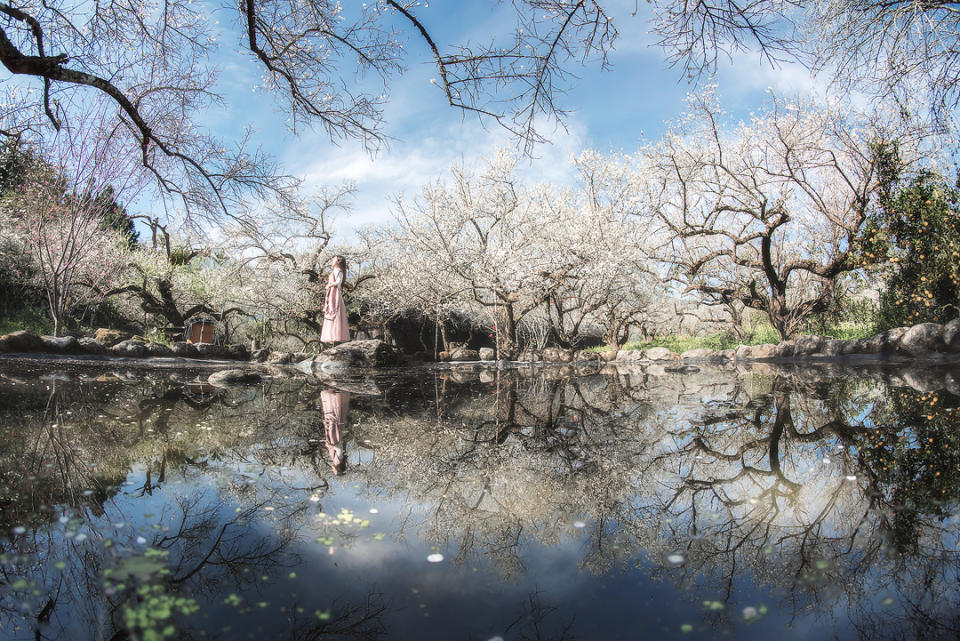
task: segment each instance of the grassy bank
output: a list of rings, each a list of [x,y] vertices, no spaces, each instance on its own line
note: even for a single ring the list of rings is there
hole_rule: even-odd
[[[27,330],[40,335],[53,335],[53,324],[45,310],[34,308],[25,308],[12,310],[0,317],[0,336],[16,331]]]
[[[781,341],[775,330],[770,325],[760,325],[753,330],[745,340],[738,340],[734,335],[727,333],[694,336],[686,335],[673,335],[658,337],[642,342],[630,342],[623,346],[624,350],[649,349],[655,347],[665,347],[676,353],[681,353],[690,349],[706,348],[714,350],[733,349],[741,345],[777,344]],[[844,340],[849,340],[870,336],[875,333],[872,324],[845,322],[830,327],[820,328],[816,331],[806,331],[805,334],[817,334]],[[610,346],[600,346],[589,351],[606,351],[614,348]]]

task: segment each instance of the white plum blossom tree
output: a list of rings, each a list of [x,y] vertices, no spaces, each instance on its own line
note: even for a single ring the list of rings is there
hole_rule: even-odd
[[[905,163],[915,156],[907,133],[884,129],[882,117],[859,116],[838,103],[822,105],[773,97],[761,112],[736,127],[725,119],[710,90],[691,97],[689,112],[673,125],[661,141],[645,146],[640,153],[645,217],[673,238],[660,256],[675,268],[675,279],[708,303],[728,305],[737,302],[765,313],[782,339],[794,336],[808,318],[825,310],[833,300],[842,278],[874,261],[862,251],[867,218],[879,190],[876,145],[897,141]]]
[[[642,329],[664,297],[655,295],[661,281],[655,262],[650,259],[658,237],[649,226],[638,224],[635,214],[640,205],[639,175],[629,157],[619,154],[602,154],[596,151],[584,151],[572,160],[578,180],[569,197],[575,214],[570,218],[560,251],[566,252],[577,259],[577,264],[565,274],[547,300],[546,313],[550,326],[562,345],[572,346],[582,339],[587,330],[598,329],[605,344],[618,347],[626,343],[632,329]]]
[[[563,188],[548,184],[529,184],[520,177],[517,156],[501,150],[476,172],[455,165],[448,180],[440,179],[425,187],[417,199],[396,201],[394,226],[366,232],[365,238],[375,277],[363,290],[369,307],[395,311],[413,308],[440,322],[455,310],[483,316],[496,337],[501,356],[515,355],[520,345],[519,326],[544,327],[541,338],[569,347],[579,345],[588,331],[618,346],[625,341],[631,327],[641,324],[651,301],[654,282],[646,255],[655,236],[636,224],[635,174],[626,158],[587,152],[574,161],[580,184]]]
[[[548,228],[561,233],[571,213],[567,204],[545,187],[526,188],[516,175],[517,156],[500,150],[480,171],[473,172],[459,166],[452,167],[450,182],[440,179],[424,188],[420,196],[411,202],[398,200],[395,205],[396,226],[388,232],[390,241],[400,248],[395,257],[400,286],[418,292],[417,298],[439,305],[456,303],[480,309],[491,316],[501,355],[513,355],[517,349],[517,322],[541,303],[557,279],[573,262],[569,256],[555,249],[558,238],[550,239],[543,231]]]

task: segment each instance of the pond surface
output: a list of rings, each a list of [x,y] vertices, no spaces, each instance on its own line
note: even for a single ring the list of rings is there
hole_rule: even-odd
[[[960,630],[958,531],[960,476],[960,398],[934,384],[915,389],[890,376],[763,371],[635,372],[566,377],[542,371],[466,372],[423,370],[328,384],[292,380],[221,390],[198,382],[205,374],[7,365],[0,365],[0,639],[439,639],[489,640],[632,639],[956,639]]]

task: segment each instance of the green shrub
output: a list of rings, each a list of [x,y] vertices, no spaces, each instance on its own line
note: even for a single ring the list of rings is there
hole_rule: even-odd
[[[781,341],[775,329],[767,323],[759,323],[753,327],[743,341],[738,340],[733,333],[721,333],[697,336],[683,335],[672,335],[653,338],[647,341],[629,343],[622,348],[626,350],[647,349],[655,347],[665,347],[678,354],[691,349],[704,348],[715,350],[732,349],[742,345],[777,344]],[[873,334],[872,325],[862,322],[846,321],[831,326],[827,326],[815,333],[843,340],[862,338]],[[605,351],[611,347],[594,347],[591,351]]]
[[[24,308],[10,311],[0,319],[0,335],[23,330],[27,330],[39,335],[53,335],[53,324],[46,310],[39,308]]]
[[[158,328],[150,328],[142,335],[147,342],[160,344],[170,347],[173,342],[168,335]]]
[[[902,181],[894,153],[883,167],[881,178],[886,188],[872,223],[876,229],[873,251],[882,252],[891,264],[881,296],[877,330],[926,322],[944,323],[960,316],[960,199],[960,178],[952,185],[941,175],[926,169],[908,183]]]

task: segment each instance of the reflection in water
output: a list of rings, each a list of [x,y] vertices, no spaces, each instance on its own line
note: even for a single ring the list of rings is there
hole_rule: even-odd
[[[342,391],[328,390],[321,391],[321,400],[323,412],[323,422],[325,434],[325,442],[330,460],[330,464],[334,474],[340,475],[344,472],[346,461],[343,447],[341,443],[341,431],[349,411],[350,393]]]
[[[431,372],[410,379],[376,378],[328,389],[293,379],[226,391],[198,389],[193,376],[162,378],[83,372],[37,378],[30,372],[4,372],[0,381],[0,570],[0,638],[164,638],[209,636],[229,638],[610,638],[716,636],[750,639],[783,635],[788,623],[808,637],[954,639],[960,631],[958,612],[957,500],[960,489],[960,399],[943,389],[921,391],[860,377],[805,376],[802,372],[661,374],[639,372],[576,378],[524,371],[491,373]],[[350,475],[341,476],[350,451]]]

